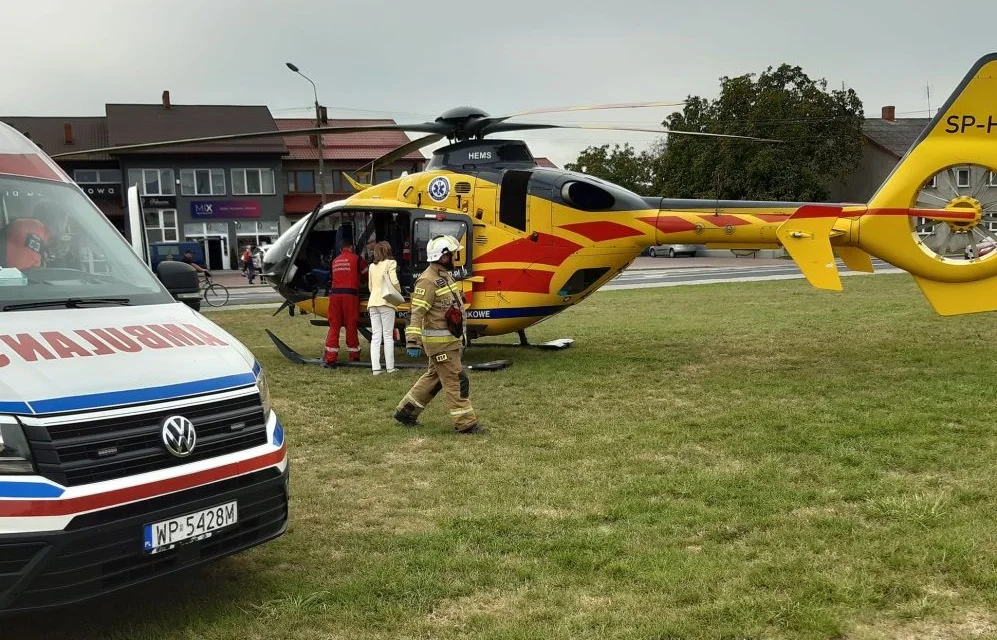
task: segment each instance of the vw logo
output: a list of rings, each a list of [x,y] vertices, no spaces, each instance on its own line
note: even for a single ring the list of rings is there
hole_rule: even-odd
[[[162,438],[167,450],[176,457],[185,457],[191,455],[196,443],[196,433],[193,423],[188,419],[182,416],[170,416],[163,421]]]
[[[435,201],[440,202],[446,199],[449,194],[450,188],[450,184],[446,177],[441,176],[433,179],[429,184],[427,190],[431,198]]]

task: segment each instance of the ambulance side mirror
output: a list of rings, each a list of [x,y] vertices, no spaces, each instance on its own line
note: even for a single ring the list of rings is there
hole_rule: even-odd
[[[186,304],[196,310],[200,310],[200,284],[197,271],[191,266],[183,262],[177,261],[162,261],[157,266],[157,276],[163,285],[175,299]]]

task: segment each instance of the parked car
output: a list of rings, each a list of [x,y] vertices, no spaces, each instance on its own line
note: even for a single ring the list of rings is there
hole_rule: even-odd
[[[997,246],[997,242],[989,240],[979,242],[975,245],[978,249],[978,255],[974,255],[974,246],[970,245],[965,249],[964,254],[966,259],[970,259],[974,257],[983,257],[992,252]]]
[[[663,244],[650,247],[647,252],[650,257],[655,257],[667,255],[668,257],[673,258],[679,255],[685,255],[693,257],[701,250],[705,250],[705,245],[697,244]]]

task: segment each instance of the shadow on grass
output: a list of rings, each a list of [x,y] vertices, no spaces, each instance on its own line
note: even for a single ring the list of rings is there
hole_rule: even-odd
[[[240,566],[238,560],[224,559],[212,565],[192,568],[78,604],[56,610],[13,616],[2,620],[3,637],[15,637],[21,640],[53,640],[91,638],[173,638],[184,635],[183,630],[194,623],[199,627],[223,624],[222,619],[231,616],[246,617],[246,611],[252,611],[253,605],[270,598],[280,589],[267,576]]]

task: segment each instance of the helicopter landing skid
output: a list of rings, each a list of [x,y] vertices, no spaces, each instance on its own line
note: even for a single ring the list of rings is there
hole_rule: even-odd
[[[265,328],[265,331],[281,354],[288,360],[296,364],[312,365],[321,366],[323,363],[321,358],[311,358],[300,355],[283,342],[269,330]],[[513,363],[508,360],[495,360],[481,363],[465,363],[463,368],[474,371],[497,371],[509,366]],[[349,367],[371,369],[371,363],[362,361],[346,361],[336,363],[328,366],[335,367]],[[427,365],[423,362],[402,362],[396,361],[395,367],[401,369],[425,369]]]
[[[537,344],[531,344],[526,337],[525,332],[521,330],[518,333],[520,340],[520,344],[480,343],[471,343],[475,346],[491,346],[514,347],[524,347],[541,349],[546,350],[563,350],[573,345],[574,339],[570,338],[560,338],[546,342]]]

